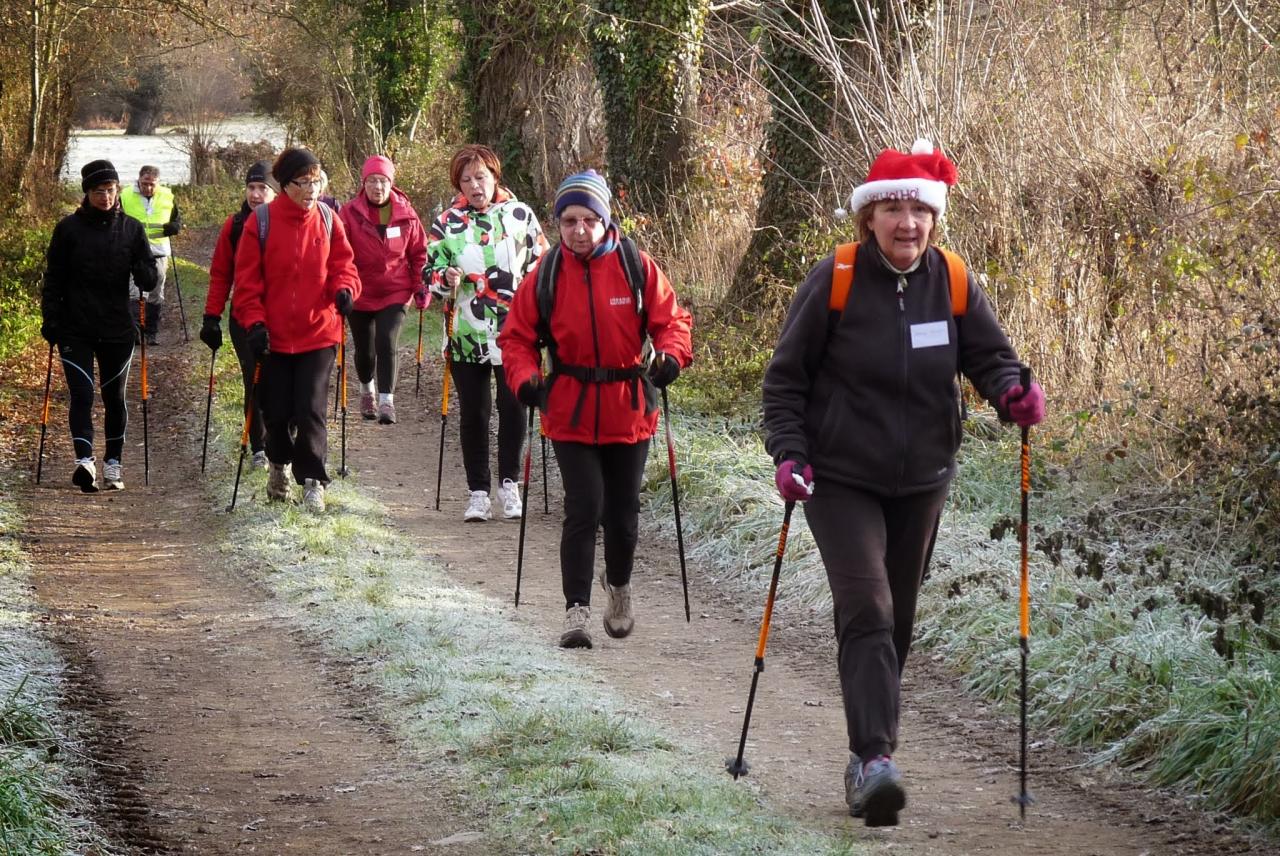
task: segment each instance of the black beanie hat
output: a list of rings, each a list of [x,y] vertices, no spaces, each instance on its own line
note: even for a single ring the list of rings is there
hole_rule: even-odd
[[[119,175],[114,166],[109,160],[99,159],[90,162],[84,165],[81,170],[82,180],[81,184],[83,192],[87,192],[94,187],[109,182],[119,182]]]
[[[303,148],[286,148],[277,158],[272,168],[272,174],[282,188],[298,175],[308,170],[313,166],[319,165],[320,161],[310,150]]]
[[[265,160],[260,160],[251,165],[246,173],[245,182],[246,185],[254,183],[267,183],[269,174],[272,166]]]

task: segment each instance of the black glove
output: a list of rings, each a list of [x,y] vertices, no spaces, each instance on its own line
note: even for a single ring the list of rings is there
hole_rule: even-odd
[[[250,351],[256,360],[260,360],[263,356],[269,352],[269,337],[266,325],[262,322],[257,322],[248,332],[247,339]]]
[[[214,315],[205,315],[202,327],[198,337],[212,350],[216,350],[222,345],[222,333],[220,327],[220,316]]]
[[[350,290],[344,288],[337,291],[335,298],[335,305],[339,314],[343,317],[348,317],[353,308],[354,301]]]
[[[536,375],[519,386],[516,396],[520,403],[528,407],[537,407],[541,405],[544,392],[544,386],[542,378]]]
[[[676,360],[663,352],[657,352],[648,370],[650,380],[659,389],[664,388],[676,380],[680,372],[680,367]]]
[[[40,329],[41,335],[48,343],[56,345],[59,333],[57,323],[52,319],[48,318],[43,321]]]
[[[178,223],[170,222],[163,225],[162,230],[162,235],[165,237],[171,237],[177,235],[180,231],[181,227]]]

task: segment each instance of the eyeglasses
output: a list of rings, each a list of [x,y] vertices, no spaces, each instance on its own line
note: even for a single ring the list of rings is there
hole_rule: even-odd
[[[602,223],[602,218],[591,216],[585,217],[562,217],[559,221],[561,227],[569,229],[571,231],[576,230],[581,224],[587,231],[592,231]]]
[[[114,187],[98,188],[89,191],[88,195],[93,197],[102,198],[107,198],[118,193],[118,188]]]
[[[390,179],[379,176],[370,176],[364,180],[364,184],[367,186],[390,187],[392,183]]]
[[[314,179],[310,180],[293,180],[289,182],[294,185],[295,185],[301,189],[306,190],[316,189],[317,190],[322,189],[324,182],[320,179]]]

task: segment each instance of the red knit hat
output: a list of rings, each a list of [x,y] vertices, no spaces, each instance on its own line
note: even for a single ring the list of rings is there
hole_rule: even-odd
[[[909,155],[890,149],[883,150],[872,164],[865,182],[855,189],[849,200],[849,211],[856,212],[865,205],[882,200],[917,200],[931,207],[939,218],[945,213],[948,187],[956,182],[957,173],[955,165],[927,139],[921,138],[915,141]]]
[[[395,172],[395,168],[392,162],[388,157],[381,155],[371,156],[364,162],[361,173],[361,181],[365,180],[371,175],[382,175],[390,180],[394,180]]]

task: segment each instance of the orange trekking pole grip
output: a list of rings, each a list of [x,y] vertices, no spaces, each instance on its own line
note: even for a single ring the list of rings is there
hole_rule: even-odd
[[[749,771],[749,766],[744,759],[745,746],[759,677],[764,668],[765,652],[783,557],[785,551],[790,522],[795,505],[795,501],[786,501],[785,506],[784,517],[780,532],[769,590],[764,610],[754,662],[754,669],[736,758],[726,759],[725,767],[735,780]]]

